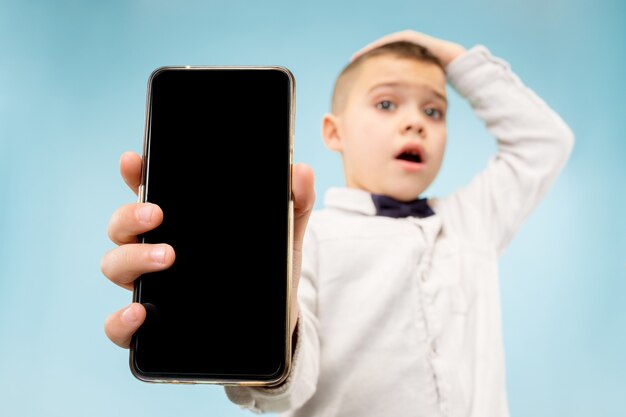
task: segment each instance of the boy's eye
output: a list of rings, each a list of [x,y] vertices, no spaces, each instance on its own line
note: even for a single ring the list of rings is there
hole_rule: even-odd
[[[378,102],[376,106],[378,109],[385,110],[391,110],[395,109],[396,106],[395,103],[394,103],[389,100],[384,100],[379,102]]]
[[[442,119],[443,117],[443,113],[437,109],[433,108],[426,108],[425,110],[425,114],[430,117],[436,119]]]

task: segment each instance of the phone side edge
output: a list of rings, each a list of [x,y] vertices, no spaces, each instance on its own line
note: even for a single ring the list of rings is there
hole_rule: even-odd
[[[142,159],[141,174],[141,181],[137,192],[138,203],[146,203],[146,183],[148,175],[149,164],[150,134],[152,91],[152,87],[154,80],[158,74],[168,69],[168,67],[158,67],[150,75],[147,82],[147,88],[145,110],[144,134],[141,161]],[[131,372],[135,378],[145,382],[157,382],[149,379],[136,365],[136,345],[137,331],[132,337],[129,352],[129,365]],[[133,303],[139,302],[140,282],[140,276],[134,282],[132,299]],[[143,243],[143,237],[139,238]]]

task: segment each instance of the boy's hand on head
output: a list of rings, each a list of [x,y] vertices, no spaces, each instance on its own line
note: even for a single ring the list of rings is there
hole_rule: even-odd
[[[457,57],[463,54],[467,50],[459,44],[444,40],[432,37],[428,35],[411,30],[404,30],[406,31],[397,32],[387,35],[367,45],[353,55],[350,61],[353,61],[361,55],[373,49],[392,42],[405,41],[414,43],[422,46],[426,48],[440,60],[444,68]]]
[[[174,249],[168,244],[139,244],[137,236],[157,227],[163,221],[163,212],[157,205],[150,203],[136,203],[123,206],[116,210],[109,223],[108,233],[111,240],[119,246],[103,256],[101,266],[102,273],[116,284],[129,290],[133,288],[135,279],[146,273],[167,269],[173,264],[175,257]],[[314,204],[313,174],[310,168],[302,164],[296,164],[293,170],[294,225],[293,266],[293,289],[292,293],[291,330],[293,334],[298,316],[297,291],[301,267],[302,243],[307,223]],[[146,314],[145,308],[139,303],[132,304],[112,314],[106,319],[104,329],[110,340],[121,347],[128,348],[133,335],[145,320]],[[120,172],[127,185],[137,194],[141,179],[141,157],[134,152],[127,152],[122,155],[120,162]]]
[[[119,246],[105,254],[102,259],[101,266],[102,273],[116,284],[132,291],[134,280],[144,273],[166,269],[173,264],[175,257],[174,249],[168,244],[139,244],[137,236],[157,227],[163,221],[163,212],[157,205],[149,203],[135,203],[122,206],[114,212],[109,223],[108,232],[110,239]],[[129,348],[132,336],[144,321],[146,313],[144,307],[138,303],[134,303],[114,313],[105,320],[105,332],[112,342],[122,347]],[[134,193],[137,194],[141,179],[141,157],[134,152],[125,152],[120,159],[120,171],[124,180]]]

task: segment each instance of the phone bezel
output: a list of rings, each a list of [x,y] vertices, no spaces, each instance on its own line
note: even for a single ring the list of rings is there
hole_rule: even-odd
[[[268,380],[234,378],[230,379],[203,377],[190,377],[182,376],[172,377],[160,375],[156,376],[144,373],[136,366],[135,355],[135,336],[133,336],[130,348],[129,363],[132,374],[139,380],[152,383],[215,384],[227,386],[245,386],[268,387],[279,385],[286,380],[291,370],[292,348],[292,338],[290,332],[290,321],[292,282],[292,268],[294,205],[293,196],[291,192],[288,204],[287,254],[286,277],[287,281],[285,322],[285,364],[283,372]],[[138,202],[145,203],[145,188],[146,180],[149,174],[149,157],[152,85],[154,78],[163,71],[234,70],[267,70],[280,71],[288,77],[290,102],[289,111],[289,168],[288,189],[292,189],[293,150],[295,115],[295,78],[289,69],[281,66],[163,66],[156,69],[152,72],[148,80],[143,144],[141,183],[138,190]],[[137,279],[133,292],[133,302],[137,302],[139,298]]]

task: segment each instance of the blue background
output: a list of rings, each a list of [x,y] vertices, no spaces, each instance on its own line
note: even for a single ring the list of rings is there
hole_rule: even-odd
[[[0,416],[160,416],[249,415],[227,401],[220,387],[152,385],[134,380],[127,367],[127,352],[112,345],[101,330],[105,316],[130,302],[131,294],[111,284],[99,271],[101,255],[114,246],[106,237],[107,221],[116,207],[136,200],[118,176],[118,159],[123,150],[141,151],[147,76],[156,66],[178,64],[285,65],[297,78],[296,159],[311,164],[316,172],[318,198],[329,185],[343,184],[339,157],[323,148],[320,133],[321,116],[328,108],[333,80],[353,52],[384,34],[410,28],[470,46],[481,43],[509,62],[516,73],[565,119],[578,139],[568,166],[501,259],[503,314],[510,404],[513,416],[622,416],[626,405],[626,222],[625,218],[626,90],[626,3],[618,1],[544,0],[408,1],[167,1],[163,0],[57,1],[0,1],[0,11]],[[484,165],[494,149],[494,142],[463,100],[450,88],[449,145],[441,174],[427,195],[443,195],[468,181]]]

